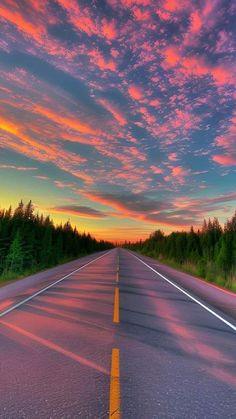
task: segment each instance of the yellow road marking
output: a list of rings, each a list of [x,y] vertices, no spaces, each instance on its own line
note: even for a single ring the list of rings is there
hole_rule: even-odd
[[[109,414],[109,419],[121,419],[120,400],[120,356],[120,352],[118,348],[113,348],[112,351],[111,367],[110,382],[110,393]]]
[[[120,319],[119,321],[119,289],[117,286],[115,289],[114,300],[114,304],[113,321],[115,323],[119,323]]]
[[[117,257],[117,267],[116,278],[116,282],[119,282],[119,254]]]

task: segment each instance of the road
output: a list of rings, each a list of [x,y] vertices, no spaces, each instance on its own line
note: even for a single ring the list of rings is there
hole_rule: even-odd
[[[137,419],[172,418],[186,419],[199,418],[235,418],[236,392],[236,360],[235,317],[236,299],[234,295],[162,265],[153,260],[122,249],[113,250],[89,256],[16,282],[0,289],[0,369],[1,374],[0,397],[0,418],[88,418]],[[205,300],[201,295],[205,288]]]

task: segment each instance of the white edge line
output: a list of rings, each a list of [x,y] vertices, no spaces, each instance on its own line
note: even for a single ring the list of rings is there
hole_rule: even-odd
[[[52,283],[40,290],[33,294],[16,304],[10,307],[4,311],[2,312],[0,312],[0,318],[4,316],[32,299],[37,296],[49,289],[55,285],[61,282],[70,276],[77,272],[96,261],[105,256],[109,254],[113,249],[109,251],[102,255],[83,265],[77,269],[71,272],[65,276]]]
[[[231,323],[218,314],[213,310],[208,307],[196,298],[194,297],[186,291],[157,271],[146,263],[141,259],[132,253],[130,253],[131,255],[137,259],[146,266],[154,272],[176,288],[191,299],[198,304],[207,311],[223,322],[235,331],[236,331],[236,326],[235,326]]]

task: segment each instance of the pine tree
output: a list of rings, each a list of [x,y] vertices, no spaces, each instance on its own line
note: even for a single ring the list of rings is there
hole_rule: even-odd
[[[24,215],[24,205],[22,199],[19,203],[17,208],[15,209],[13,217],[15,218],[19,218],[22,219]]]
[[[31,200],[30,200],[26,206],[25,205],[24,214],[24,218],[28,220],[33,220],[34,218],[34,207]]]
[[[23,253],[21,236],[19,230],[18,230],[10,246],[9,253],[7,254],[5,266],[5,272],[13,272],[17,273],[22,271],[23,263]]]

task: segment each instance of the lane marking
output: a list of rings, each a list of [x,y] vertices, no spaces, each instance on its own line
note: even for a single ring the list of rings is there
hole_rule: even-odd
[[[98,260],[112,252],[113,250],[114,249],[110,250],[101,256],[98,257],[89,262],[84,265],[73,271],[61,278],[47,286],[31,295],[28,297],[22,300],[16,304],[1,312],[0,313],[0,318],[4,316],[12,311],[17,308],[26,303],[35,297],[41,294],[49,289],[54,286],[61,282],[75,273],[79,271]]]
[[[6,327],[11,329],[16,332],[40,344],[45,347],[57,352],[85,366],[96,370],[97,371],[107,375],[110,373],[106,369],[100,366],[96,363],[88,359],[68,350],[57,344],[49,340],[33,334],[32,333],[13,324],[1,320],[0,323]]]
[[[117,287],[115,287],[114,294],[114,306],[113,319],[113,323],[118,323],[120,322],[119,315],[119,288]]]
[[[119,282],[119,254],[117,257],[117,267],[116,278],[116,282]]]
[[[180,291],[207,311],[214,316],[220,320],[228,326],[235,331],[236,331],[236,326],[222,317],[213,310],[204,304],[196,298],[192,296],[192,295],[176,284],[160,273],[134,254],[130,253],[131,255],[137,259],[147,267],[158,275],[162,278]]]
[[[111,367],[110,382],[110,393],[109,414],[109,419],[120,419],[121,415],[120,402],[120,352],[118,348],[113,348],[112,351]]]

